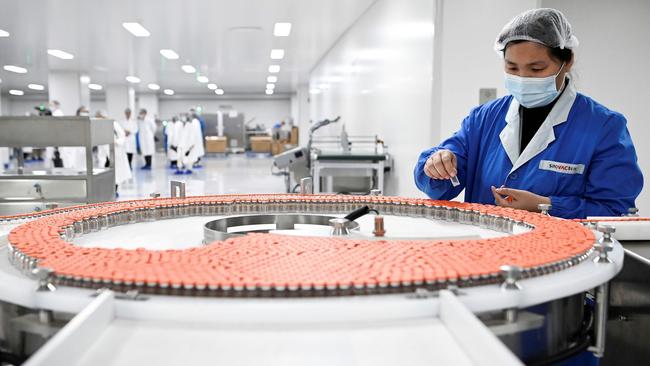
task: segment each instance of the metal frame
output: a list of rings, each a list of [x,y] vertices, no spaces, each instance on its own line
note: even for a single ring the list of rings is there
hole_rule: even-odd
[[[59,199],[55,202],[78,203],[92,203],[113,200],[115,193],[115,161],[113,120],[84,117],[33,117],[0,117],[0,146],[19,149],[18,166],[15,174],[0,174],[0,181],[20,181],[27,180],[50,181],[68,181],[73,180],[84,181],[85,187],[85,200],[73,199]],[[86,157],[86,169],[85,174],[39,175],[25,173],[22,158],[22,148],[26,146],[40,148],[55,146],[75,147],[85,147]],[[93,146],[108,144],[110,148],[110,166],[96,173],[93,170]],[[0,205],[16,206],[35,203],[44,203],[52,201],[44,197],[34,199],[10,200],[0,197]]]
[[[372,187],[384,192],[384,170],[385,166],[384,161],[374,162],[366,162],[362,161],[354,162],[346,162],[323,160],[314,159],[312,169],[313,173],[313,193],[332,192],[333,188],[333,181],[332,177],[337,175],[331,174],[323,174],[323,171],[332,169],[358,171],[361,169],[371,169],[376,172],[377,180],[377,187]],[[327,177],[326,180],[324,190],[321,189],[320,176]]]

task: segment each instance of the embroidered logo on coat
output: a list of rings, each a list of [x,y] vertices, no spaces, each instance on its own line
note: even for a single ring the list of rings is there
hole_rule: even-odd
[[[573,164],[551,161],[545,160],[541,160],[539,165],[539,169],[544,170],[552,171],[560,173],[569,174],[584,174],[584,164]]]

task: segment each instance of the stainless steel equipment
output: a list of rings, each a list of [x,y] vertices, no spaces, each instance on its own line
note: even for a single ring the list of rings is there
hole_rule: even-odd
[[[0,174],[0,214],[15,214],[43,210],[49,204],[57,204],[65,206],[81,203],[92,203],[113,200],[115,196],[114,155],[114,133],[112,120],[83,117],[31,117],[0,117],[0,147],[8,147],[16,149],[17,161],[16,168]],[[77,146],[85,148],[86,171],[80,171],[62,168],[42,169],[27,169],[22,159],[22,147],[44,148],[53,146]],[[110,164],[108,168],[93,167],[93,146],[110,145]]]

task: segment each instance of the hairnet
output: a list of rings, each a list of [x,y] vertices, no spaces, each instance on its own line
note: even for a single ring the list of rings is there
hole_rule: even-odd
[[[529,10],[518,15],[506,24],[496,39],[494,48],[498,52],[503,51],[509,42],[519,40],[536,42],[547,46],[551,48],[572,49],[578,46],[578,39],[573,35],[571,26],[563,14],[556,9],[544,8]]]

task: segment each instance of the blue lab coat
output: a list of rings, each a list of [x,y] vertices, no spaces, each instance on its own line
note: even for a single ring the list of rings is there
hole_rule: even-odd
[[[519,103],[511,96],[502,97],[473,109],[463,121],[460,130],[436,147],[426,150],[420,155],[414,171],[414,176],[417,187],[431,198],[447,200],[455,198],[465,189],[465,202],[494,204],[494,197],[489,188],[502,186],[529,191],[544,196],[550,197],[552,206],[551,215],[566,218],[584,218],[588,216],[619,216],[624,214],[632,207],[643,186],[643,177],[637,162],[637,156],[623,115],[610,110],[588,97],[576,92],[573,82],[569,81],[564,91],[540,128],[524,150],[520,154],[519,125]],[[423,169],[428,157],[439,149],[448,149],[457,156],[459,185],[454,188],[449,180],[434,180],[426,176]]]

